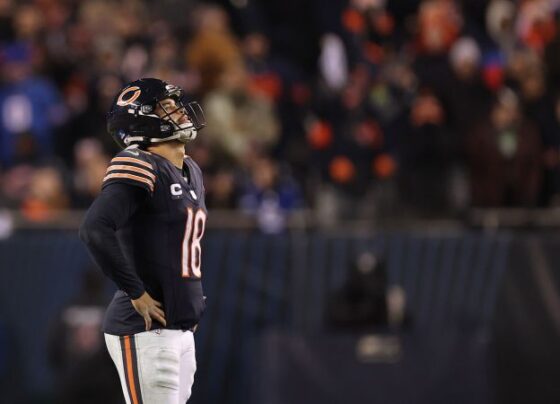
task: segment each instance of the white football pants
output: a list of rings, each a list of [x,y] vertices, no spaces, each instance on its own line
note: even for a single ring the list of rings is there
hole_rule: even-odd
[[[106,344],[111,357],[118,371],[122,388],[127,404],[183,404],[189,399],[196,369],[195,348],[193,333],[189,331],[163,329],[144,332],[128,336],[118,336],[105,334]]]

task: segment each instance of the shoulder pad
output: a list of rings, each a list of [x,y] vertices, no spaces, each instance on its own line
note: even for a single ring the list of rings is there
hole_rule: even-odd
[[[127,148],[118,153],[111,161],[105,177],[103,181],[103,187],[111,183],[119,182],[141,187],[153,193],[156,181],[156,175],[155,166],[150,158],[149,153],[135,148]]]

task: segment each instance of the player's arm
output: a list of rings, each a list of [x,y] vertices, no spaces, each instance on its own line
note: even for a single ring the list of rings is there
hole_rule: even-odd
[[[122,252],[116,234],[117,230],[121,229],[147,198],[147,194],[141,189],[122,184],[114,184],[105,188],[92,204],[85,217],[80,229],[80,237],[87,246],[93,258],[104,273],[116,283],[118,287],[126,293],[133,299],[137,299],[145,292],[143,284],[135,271],[127,261]]]
[[[145,290],[142,282],[134,269],[126,259],[120,247],[116,234],[147,200],[150,194],[143,188],[117,182],[104,187],[101,193],[96,199],[88,211],[80,229],[80,237],[87,246],[94,260],[106,275],[114,281],[120,289],[124,291],[131,299],[133,305],[137,312],[144,317],[147,330],[151,328],[152,318],[157,320],[165,326],[165,319],[161,304],[150,297]]]

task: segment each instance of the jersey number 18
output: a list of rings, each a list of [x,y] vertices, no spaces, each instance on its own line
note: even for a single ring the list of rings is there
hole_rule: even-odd
[[[199,209],[194,213],[192,208],[187,208],[187,217],[185,231],[182,247],[182,277],[189,278],[201,278],[201,245],[200,243],[205,230],[206,214],[203,210]]]

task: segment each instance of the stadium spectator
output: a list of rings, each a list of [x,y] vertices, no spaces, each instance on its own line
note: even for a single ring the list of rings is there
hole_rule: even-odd
[[[19,162],[25,162],[36,161],[41,157],[52,155],[54,130],[65,120],[65,111],[58,91],[54,85],[47,80],[34,76],[32,70],[32,50],[30,46],[24,43],[14,43],[3,48],[1,70],[4,82],[0,85],[0,108],[2,115],[0,122],[0,163],[6,166]]]
[[[206,189],[206,204],[209,209],[235,209],[237,206],[237,201],[238,197],[237,192],[236,176],[232,170],[225,168],[219,168],[212,176],[209,182],[207,182]]]
[[[467,140],[467,146],[471,179],[471,187],[472,205],[480,207],[516,206],[519,207],[535,207],[538,201],[539,191],[542,175],[542,143],[534,124],[526,119],[521,109],[518,97],[510,89],[504,89],[498,95],[489,115],[478,128],[471,133]]]
[[[408,208],[419,214],[437,215],[443,212],[449,212],[450,207],[449,192],[451,167],[457,152],[457,141],[450,132],[446,120],[446,113],[441,102],[430,89],[426,88],[418,94],[417,98],[413,102],[408,119],[401,130],[399,144],[399,184],[401,200],[405,201]]]
[[[449,55],[452,72],[452,76],[444,98],[448,103],[447,109],[448,109],[450,125],[457,131],[456,136],[462,138],[468,133],[473,125],[480,121],[483,115],[488,109],[492,95],[488,88],[485,86],[482,78],[481,63],[482,54],[479,46],[474,39],[467,37],[458,39],[451,49]]]
[[[65,185],[63,175],[60,170],[53,166],[45,166],[36,169],[32,174],[30,179],[29,186],[21,202],[20,212],[29,220],[40,222],[53,219],[62,214],[64,210],[68,208],[70,200]]]
[[[225,160],[237,164],[244,164],[251,160],[255,153],[269,152],[278,140],[279,129],[278,124],[272,105],[268,99],[260,95],[252,93],[249,88],[249,83],[246,68],[241,64],[229,66],[220,77],[220,87],[208,93],[203,102],[208,124],[206,130],[205,136],[216,152],[223,156]]]
[[[100,191],[102,182],[105,175],[109,160],[108,156],[104,153],[101,143],[95,139],[83,139],[75,146],[75,164],[73,176],[74,188],[74,198],[73,205],[84,209],[90,206],[93,201]]]
[[[545,167],[543,175],[542,203],[546,206],[558,206],[560,203],[560,95],[554,95],[549,98],[553,106],[546,106],[549,113],[546,117],[546,123],[544,127],[543,139],[544,155],[544,163]]]
[[[265,233],[279,233],[283,231],[286,225],[287,214],[302,206],[301,193],[294,179],[285,173],[281,173],[279,163],[267,157],[258,157],[254,162],[248,174],[241,185],[239,204],[240,209],[247,214],[255,216],[261,230]]]
[[[230,31],[228,16],[222,8],[213,5],[199,7],[194,14],[192,20],[195,25],[195,32],[187,47],[186,58],[188,65],[199,73],[201,81],[200,90],[204,94],[219,87],[226,72],[242,62],[241,50],[237,40]]]
[[[411,319],[406,307],[406,296],[401,286],[388,284],[386,264],[382,257],[371,252],[366,251],[355,257],[348,269],[348,278],[342,287],[332,293],[327,302],[326,317],[326,325],[331,331],[368,332],[383,330],[389,327],[399,331],[403,326],[410,327]]]
[[[516,41],[514,28],[515,22],[516,7],[513,3],[507,0],[492,0],[488,5],[486,12],[486,28],[489,35],[492,39],[504,52],[509,53],[514,46]]]

